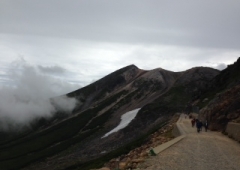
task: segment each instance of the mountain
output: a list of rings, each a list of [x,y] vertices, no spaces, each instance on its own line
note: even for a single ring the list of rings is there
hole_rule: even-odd
[[[219,71],[211,68],[203,67],[197,67],[181,72],[173,72],[159,68],[152,70],[141,70],[134,65],[130,65],[114,72],[87,86],[67,94],[68,97],[77,99],[78,103],[72,113],[67,116],[59,112],[50,120],[42,120],[35,125],[33,130],[18,134],[4,134],[4,138],[0,142],[0,169],[18,169],[24,167],[28,169],[83,169],[97,160],[107,160],[124,153],[129,146],[134,147],[134,142],[144,140],[144,136],[148,135],[169,121],[175,113],[184,111],[191,112],[192,103],[197,101],[206,91],[210,86],[209,82],[212,82],[213,78],[219,75]],[[106,137],[101,138],[107,133],[117,126],[121,120],[121,116],[127,112],[138,108],[141,108],[136,117],[130,123],[127,127]]]
[[[228,122],[232,121],[233,122],[240,122],[240,58],[234,63],[235,64],[230,65],[224,70],[219,73],[209,84],[206,93],[201,96],[195,103],[201,107],[200,118],[204,120],[208,120],[210,122],[209,127],[212,130],[224,131]]]

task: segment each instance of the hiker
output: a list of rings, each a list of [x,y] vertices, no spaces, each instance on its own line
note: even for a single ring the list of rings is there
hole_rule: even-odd
[[[195,119],[194,117],[191,121],[192,125],[193,128],[195,124]]]
[[[199,133],[202,127],[202,122],[200,120],[196,119],[196,125],[198,134]]]
[[[200,126],[200,131],[202,131],[202,128],[203,124],[201,120],[199,120]]]
[[[205,133],[206,131],[207,133],[208,125],[207,119],[204,124],[205,129]]]

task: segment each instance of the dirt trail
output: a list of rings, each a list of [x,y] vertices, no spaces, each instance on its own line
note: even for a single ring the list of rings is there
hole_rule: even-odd
[[[237,142],[223,135],[219,132],[213,132],[209,131],[207,132],[203,131],[197,134],[196,128],[192,128],[191,125],[190,119],[186,119],[182,114],[178,122],[178,126],[186,133],[186,137],[179,142],[175,144],[169,148],[160,153],[156,157],[152,157],[148,159],[142,164],[141,164],[139,169],[152,170],[204,170],[208,169],[215,170],[240,170],[240,144]]]

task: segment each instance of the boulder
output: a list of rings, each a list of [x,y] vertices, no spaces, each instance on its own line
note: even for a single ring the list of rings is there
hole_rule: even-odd
[[[126,166],[127,166],[127,162],[120,162],[119,165],[119,169],[121,170],[125,170]]]

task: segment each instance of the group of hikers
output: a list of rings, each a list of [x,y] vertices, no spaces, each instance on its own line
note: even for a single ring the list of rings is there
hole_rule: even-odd
[[[201,120],[193,118],[191,121],[192,125],[193,128],[196,124],[198,134],[201,130],[202,132],[202,127],[204,126],[206,133],[208,129],[208,124],[207,120],[203,123]]]

